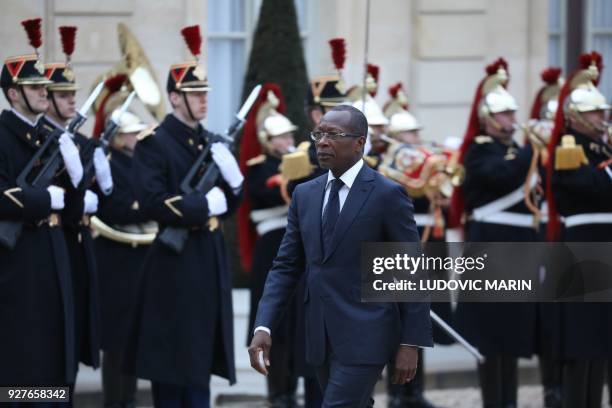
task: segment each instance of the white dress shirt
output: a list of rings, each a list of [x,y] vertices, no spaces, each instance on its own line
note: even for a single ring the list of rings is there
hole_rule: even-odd
[[[349,192],[356,178],[364,163],[363,160],[360,160],[356,163],[344,173],[340,177],[343,183],[343,185],[338,192],[339,200],[340,211],[341,211],[345,202]],[[322,216],[328,201],[331,188],[332,181],[336,178],[330,170],[328,174],[325,190],[325,192],[322,209]]]

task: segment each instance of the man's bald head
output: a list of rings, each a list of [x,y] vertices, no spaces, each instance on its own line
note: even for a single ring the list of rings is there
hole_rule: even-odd
[[[324,115],[321,121],[321,124],[335,125],[335,127],[341,127],[343,132],[366,137],[368,132],[368,125],[366,117],[362,112],[350,105],[338,105],[333,108]]]

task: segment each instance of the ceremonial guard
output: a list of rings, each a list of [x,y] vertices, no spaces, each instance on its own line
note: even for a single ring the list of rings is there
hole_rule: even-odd
[[[530,172],[539,176],[539,183],[526,198],[526,203],[540,220],[539,231],[539,239],[545,239],[548,216],[547,202],[544,198],[546,187],[546,164],[549,160],[546,148],[549,144],[554,124],[554,120],[558,105],[558,96],[563,83],[560,68],[550,67],[542,71],[541,78],[544,84],[538,91],[531,108],[530,119],[525,130],[528,138],[527,142],[533,145],[535,154],[530,168]],[[551,408],[561,407],[562,401],[562,365],[555,350],[556,340],[558,336],[557,321],[556,317],[558,305],[550,303],[539,303],[537,309],[538,315],[539,341],[537,345],[540,367],[540,372],[544,395],[544,408]],[[545,273],[547,266],[543,265],[545,278],[552,276]]]
[[[37,130],[37,118],[46,111],[49,104],[46,87],[50,82],[44,75],[44,67],[38,56],[38,49],[41,45],[41,19],[23,21],[31,44],[36,50],[36,54],[9,57],[5,60],[0,77],[0,85],[10,108],[0,113],[0,286],[0,324],[2,328],[0,343],[0,385],[59,386],[73,383],[75,378],[74,332],[72,286],[68,252],[61,224],[65,200],[64,191],[56,177],[50,185],[31,185],[32,177],[36,177],[43,164],[42,160],[31,160],[45,140]],[[63,139],[62,146],[72,146],[61,150],[61,155],[76,148],[70,140]],[[32,164],[32,171],[22,183],[18,179],[24,169]],[[26,406],[36,406],[28,402]]]
[[[172,109],[155,131],[137,143],[134,158],[138,202],[146,217],[158,222],[160,232],[151,247],[143,267],[142,301],[135,325],[135,349],[129,357],[134,358],[137,377],[152,380],[155,407],[210,407],[210,375],[215,374],[228,379],[232,385],[235,379],[231,285],[225,245],[219,218],[231,214],[237,207],[241,193],[243,178],[236,160],[224,143],[211,141],[221,139],[204,129],[200,123],[206,115],[209,86],[204,68],[198,61],[202,39],[198,25],[182,29],[182,33],[195,59],[172,65],[167,79],[167,89]],[[209,181],[215,185],[206,193],[194,188],[188,193],[180,187],[188,173],[202,178],[200,168],[191,169],[202,152],[207,153],[204,164],[215,171],[204,171],[215,176]],[[180,242],[161,240],[165,233],[180,234]]]
[[[465,217],[465,242],[533,242],[538,240],[533,215],[525,205],[523,192],[532,156],[531,144],[520,148],[512,138],[516,124],[515,114],[517,107],[515,100],[506,89],[508,78],[508,67],[506,61],[500,58],[486,68],[487,75],[478,86],[460,153],[459,160],[465,167],[465,179],[462,187],[455,189],[451,204],[450,226],[458,224],[460,218]],[[484,407],[516,407],[518,386],[518,358],[532,356],[536,342],[536,305],[529,303],[491,303],[486,304],[472,303],[459,303],[457,310],[457,320],[468,341],[475,345],[485,357],[485,361],[478,367]]]
[[[346,58],[346,43],[344,38],[334,38],[329,40],[332,59],[336,72],[326,75],[315,76],[310,81],[306,104],[307,115],[310,120],[310,130],[314,129],[319,123],[323,115],[333,107],[347,102],[346,87],[342,74]],[[306,150],[305,145],[300,145],[297,152],[283,157],[283,161],[287,162],[283,175],[289,182],[287,190],[291,193],[297,184],[314,178],[324,173],[318,164],[314,142],[310,140]],[[308,161],[304,160],[308,155]]]
[[[109,158],[114,185],[111,195],[101,197],[97,214],[91,219],[99,277],[100,297],[101,347],[104,352],[102,362],[102,382],[104,394],[104,406],[110,408],[126,408],[135,407],[135,399],[137,379],[134,375],[123,373],[122,367],[127,341],[137,304],[138,295],[142,284],[143,264],[148,250],[157,230],[156,223],[148,221],[136,197],[136,176],[134,172],[133,154],[138,137],[146,134],[151,128],[142,122],[138,116],[128,111],[122,113],[118,119],[119,127],[109,146]],[[113,114],[118,115],[119,109],[107,115],[100,115],[103,119]],[[105,110],[109,108],[108,103],[98,108]]]
[[[390,138],[388,148],[381,158],[381,163],[378,168],[381,173],[403,185],[407,174],[414,174],[414,170],[426,165],[427,154],[434,153],[424,145],[420,137],[422,126],[418,121],[408,110],[408,100],[401,83],[397,83],[389,88],[390,100],[384,105],[383,112],[389,120],[387,132]],[[446,250],[443,244],[444,240],[444,217],[442,209],[447,207],[448,198],[435,189],[405,187],[412,199],[414,210],[414,217],[422,242],[436,242],[432,245],[424,244],[426,253],[430,256],[447,256]],[[389,395],[388,407],[393,408],[407,407],[422,408],[435,407],[424,396],[425,381],[424,374],[424,358],[422,350],[419,350],[419,364],[414,379],[405,385],[392,384],[393,372],[393,364],[388,364],[387,383],[387,388]],[[449,324],[452,320],[450,294],[447,302],[431,302],[431,308]],[[452,339],[434,327],[433,337],[435,342],[439,344],[452,344]],[[407,168],[399,170],[398,165],[404,159],[400,157],[414,157],[413,163]],[[397,171],[402,173],[402,177],[396,177]],[[441,280],[448,276],[439,276]]]
[[[367,119],[368,123],[368,140],[364,150],[364,158],[370,167],[377,169],[388,146],[386,131],[389,121],[374,98],[378,89],[379,67],[372,64],[367,64],[367,72],[365,86],[356,85],[350,88],[347,94],[347,99],[352,102],[352,106],[363,112]]]
[[[251,290],[251,304],[247,344],[250,344],[257,307],[262,294],[266,278],[278,251],[287,224],[288,198],[287,193],[282,191],[282,186],[274,182],[279,175],[282,156],[294,150],[294,132],[298,129],[282,113],[286,108],[280,88],[275,84],[267,83],[262,89],[258,99],[247,120],[242,138],[241,164],[246,157],[247,138],[258,143],[261,153],[245,161],[245,196],[239,212],[239,243],[244,243],[245,235],[255,231],[256,237],[254,248],[246,248],[242,245],[241,260],[252,258],[252,264],[250,268]],[[292,307],[282,320],[275,342],[277,349],[271,356],[273,364],[267,377],[269,402],[271,407],[297,407],[296,395],[297,379],[295,368],[293,344],[295,334],[295,307]]]
[[[75,307],[75,344],[78,361],[95,368],[99,367],[100,339],[98,287],[98,278],[94,248],[89,225],[90,216],[97,211],[99,194],[108,194],[112,189],[113,184],[109,165],[101,149],[96,147],[93,140],[78,132],[70,136],[66,133],[62,138],[72,137],[79,149],[73,153],[73,161],[79,161],[83,167],[88,160],[93,160],[95,171],[96,183],[83,177],[76,190],[67,196],[67,204],[62,224],[66,237],[70,257]],[[59,28],[63,50],[66,56],[66,62],[45,64],[45,75],[50,81],[48,98],[50,102],[46,115],[42,119],[42,131],[48,133],[58,130],[63,131],[76,114],[75,100],[78,87],[75,81],[75,75],[70,63],[70,59],[75,47],[77,27],[63,26]]]
[[[549,158],[547,173],[549,190],[547,196],[549,208],[548,239],[570,242],[612,242],[612,151],[606,118],[611,107],[597,88],[603,65],[601,54],[593,52],[580,56],[579,69],[569,76],[560,93],[554,128],[549,146]],[[563,362],[563,407],[601,407],[604,376],[606,362],[612,358],[612,305],[608,303],[563,303],[561,307],[560,351]],[[564,221],[564,232],[560,234],[560,216]]]

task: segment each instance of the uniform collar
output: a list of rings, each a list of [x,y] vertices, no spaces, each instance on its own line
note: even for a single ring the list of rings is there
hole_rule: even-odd
[[[352,186],[359,172],[363,166],[363,161],[364,160],[360,159],[350,168],[341,175],[340,178],[344,184],[350,189]],[[336,178],[329,169],[327,179],[326,188],[330,182]]]
[[[41,120],[43,120],[50,124],[50,125],[56,129],[65,130],[66,125],[62,125],[55,121],[49,116],[48,115],[44,115]]]
[[[36,124],[38,120],[34,122],[33,122],[28,118],[24,115],[22,114],[12,107],[11,107],[10,111],[22,121],[29,125],[31,127],[36,127]]]
[[[31,125],[31,122],[22,120],[13,110],[4,110],[0,116],[0,121],[2,121],[9,131],[29,145],[34,148],[36,148],[37,130],[35,126]]]

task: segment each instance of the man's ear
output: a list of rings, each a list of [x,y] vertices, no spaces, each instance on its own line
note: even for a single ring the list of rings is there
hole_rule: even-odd
[[[9,87],[7,91],[7,96],[11,105],[13,105],[17,102],[18,102],[20,96],[18,91],[17,88],[13,87]]]
[[[174,91],[171,91],[169,94],[169,99],[171,106],[173,109],[176,108],[179,102],[179,97],[180,97],[178,93]]]
[[[361,135],[358,139],[357,137],[357,146],[360,152],[363,152],[366,140],[366,137],[362,136]]]

